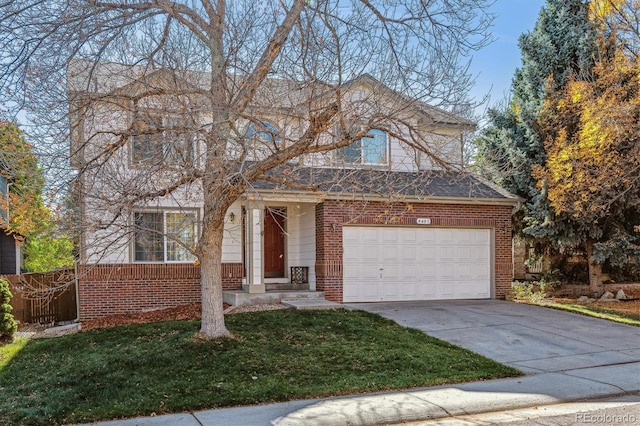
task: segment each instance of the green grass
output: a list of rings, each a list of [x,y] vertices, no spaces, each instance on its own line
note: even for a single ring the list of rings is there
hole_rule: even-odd
[[[0,349],[0,424],[32,424],[37,425],[81,422],[229,406],[263,403],[296,399],[437,385],[521,375],[516,370],[369,313],[345,311],[296,311],[290,310],[238,314],[227,317],[227,326],[238,338],[204,342],[193,338],[199,327],[198,321],[169,322],[104,329],[51,339],[21,340]]]
[[[600,308],[598,307],[585,305],[553,302],[555,303],[545,304],[542,306],[547,306],[556,309],[564,310],[589,316],[621,323],[640,327],[640,315],[619,312],[614,310]]]

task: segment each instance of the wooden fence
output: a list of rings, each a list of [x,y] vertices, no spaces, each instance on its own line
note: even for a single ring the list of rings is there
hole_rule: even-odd
[[[8,281],[13,295],[11,302],[14,318],[22,323],[54,323],[74,320],[77,315],[76,286],[73,269],[43,273],[34,273],[19,275],[9,275],[1,277]]]

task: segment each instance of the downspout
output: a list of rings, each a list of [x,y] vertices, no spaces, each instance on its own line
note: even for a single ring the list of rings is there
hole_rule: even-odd
[[[80,317],[80,304],[79,293],[78,272],[78,262],[74,262],[74,280],[75,284],[76,302],[76,318],[72,321],[75,323],[79,323]]]

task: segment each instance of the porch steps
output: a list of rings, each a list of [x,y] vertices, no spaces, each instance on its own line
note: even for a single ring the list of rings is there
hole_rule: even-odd
[[[305,290],[274,291],[270,291],[263,293],[248,293],[242,290],[230,290],[228,291],[223,291],[223,301],[234,306],[244,306],[260,304],[273,304],[280,303],[284,300],[290,301],[293,300],[324,300],[324,292]]]
[[[301,299],[297,300],[282,300],[282,304],[293,308],[299,310],[314,310],[335,309],[344,308],[341,304],[323,299]]]
[[[309,291],[309,283],[299,283],[301,284],[293,283],[271,283],[267,282],[265,285],[266,291],[299,291],[304,290]]]

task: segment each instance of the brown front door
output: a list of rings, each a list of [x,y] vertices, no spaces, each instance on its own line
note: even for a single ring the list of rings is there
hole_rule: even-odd
[[[282,208],[280,209],[268,209],[265,210],[264,217],[264,274],[265,278],[270,278],[285,277],[285,226],[286,210]]]

